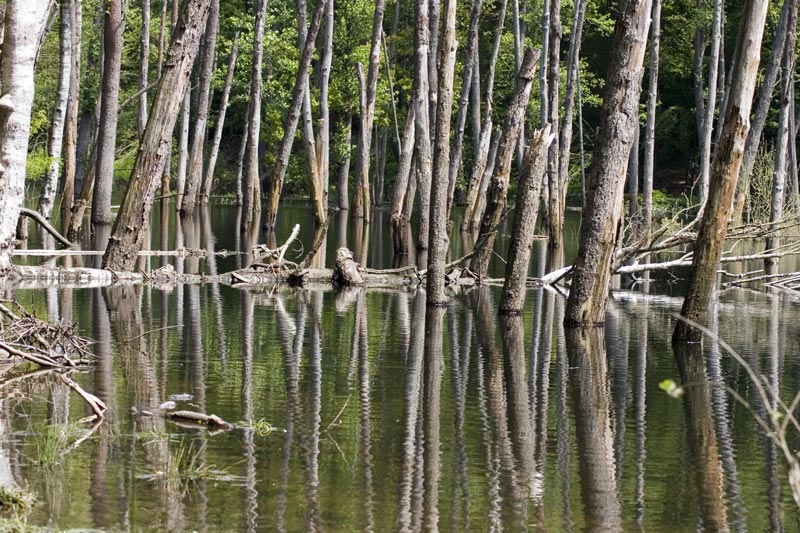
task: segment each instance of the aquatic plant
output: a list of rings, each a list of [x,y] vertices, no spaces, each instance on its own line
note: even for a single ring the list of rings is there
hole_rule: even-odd
[[[0,533],[25,532],[35,529],[27,525],[27,517],[31,510],[36,500],[36,498],[34,494],[14,484],[15,485],[0,485]]]
[[[252,429],[257,436],[263,437],[267,436],[277,429],[263,418],[258,420],[243,421],[237,422],[237,426]]]

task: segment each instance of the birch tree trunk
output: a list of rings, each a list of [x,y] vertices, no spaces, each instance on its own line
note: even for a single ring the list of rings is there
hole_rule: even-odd
[[[72,65],[72,11],[70,2],[62,1],[60,8],[60,46],[61,56],[59,60],[59,72],[58,85],[49,136],[47,153],[49,161],[49,166],[43,191],[39,201],[38,210],[46,219],[50,218],[58,186],[58,180],[61,173],[61,157],[70,85],[70,76]]]
[[[159,183],[163,168],[169,158],[168,146],[184,93],[187,89],[192,65],[198,51],[200,38],[205,28],[211,0],[186,0],[173,34],[164,69],[155,94],[151,113],[131,173],[129,187],[121,207],[103,259],[104,268],[126,271],[132,270],[149,226],[149,215]]]
[[[0,209],[4,215],[0,219],[0,275],[6,274],[11,268],[11,253],[13,249],[17,222],[24,198],[25,177],[31,113],[34,95],[34,66],[38,43],[38,37],[47,13],[48,0],[7,0],[4,22],[4,39],[2,45],[2,63],[0,67],[3,95],[0,99]]]
[[[428,14],[428,0],[415,0],[415,79],[416,87],[415,91],[416,121],[415,133],[416,137],[415,156],[417,176],[418,207],[419,211],[417,248],[421,250],[428,250],[430,206],[430,196],[432,169],[432,162],[429,108],[429,70],[428,66],[430,36]]]
[[[324,45],[323,46],[320,71],[320,96],[319,139],[319,155],[318,159],[319,169],[319,175],[322,181],[322,204],[327,211],[329,196],[330,172],[330,125],[329,96],[329,85],[333,53],[334,11],[334,0],[326,0]]]
[[[364,218],[369,222],[370,214],[370,186],[369,177],[371,140],[375,109],[378,76],[380,68],[380,56],[382,29],[385,6],[385,0],[375,0],[375,4],[369,64],[366,82],[366,115],[361,117],[361,133],[360,146],[364,153],[359,155],[360,164],[356,170],[356,192],[353,204],[353,217],[358,218]]]
[[[769,58],[764,68],[764,79],[760,85],[750,128],[748,132],[743,158],[740,178],[735,196],[732,218],[737,221],[741,220],[745,201],[749,193],[751,175],[760,144],[769,109],[782,60],[786,37],[788,30],[788,22],[792,12],[798,10],[798,0],[786,0],[783,5],[780,17],[775,32]]]
[[[650,20],[652,0],[629,0],[617,24],[611,51],[605,91],[592,164],[587,202],[580,230],[578,255],[573,267],[573,279],[565,315],[565,325],[591,325],[604,323],[612,259],[619,232],[619,225],[622,212],[622,196],[628,159],[635,130],[638,126],[638,109],[644,57]]]
[[[693,262],[689,283],[681,314],[685,317],[699,324],[705,324],[712,291],[716,282],[716,275],[728,227],[734,193],[740,170],[758,70],[760,51],[768,5],[767,0],[748,0],[744,8],[735,52],[732,61],[731,89],[726,108],[723,130],[712,166],[709,196],[702,217],[694,249]],[[673,337],[674,341],[697,340],[702,333],[682,321],[678,321]]]
[[[348,184],[349,178],[352,147],[352,115],[348,115],[345,121],[345,144],[347,151],[344,158],[340,164],[339,174],[337,182],[338,204],[339,209],[345,211],[349,210],[349,201]]]
[[[203,181],[202,196],[204,203],[208,203],[213,184],[214,174],[220,146],[223,130],[236,63],[238,55],[238,41],[239,33],[237,30],[233,36],[231,53],[229,59],[223,91],[220,102],[219,113],[215,127],[208,162]]]
[[[78,142],[78,130],[81,60],[82,6],[82,2],[75,0],[69,0],[72,11],[71,53],[72,65],[70,71],[69,91],[64,138],[64,185],[61,203],[62,223],[63,229],[68,227],[75,194],[75,179],[77,168]]]
[[[656,112],[658,97],[658,77],[660,46],[660,24],[661,0],[653,0],[650,42],[650,57],[648,87],[647,114],[645,129],[643,175],[643,204],[642,221],[645,231],[649,230],[652,223],[652,197],[654,177],[655,132]]]
[[[114,165],[119,104],[120,77],[124,23],[121,0],[107,2],[104,19],[104,51],[101,105],[94,188],[92,199],[91,222],[98,225],[107,225],[112,224],[111,201],[114,172]]]
[[[316,38],[320,27],[322,15],[325,10],[326,3],[320,0],[315,8],[308,34],[304,44],[292,93],[292,98],[284,129],[284,134],[277,157],[273,175],[270,194],[268,199],[264,225],[266,229],[274,229],[285,175],[288,164],[304,98],[304,92],[307,85],[306,79],[315,47]],[[317,221],[320,225],[323,221]]]
[[[707,91],[708,97],[704,110],[703,124],[700,139],[700,210],[704,207],[708,194],[711,157],[711,150],[714,115],[716,108],[717,86],[722,22],[723,0],[714,0],[714,5],[712,22],[711,55],[709,60],[708,83]]]
[[[200,74],[193,140],[189,160],[186,188],[185,194],[181,208],[181,215],[190,216],[194,211],[203,176],[204,148],[206,137],[207,123],[217,39],[219,28],[219,0],[211,0],[207,23],[203,40],[203,53],[200,64]]]
[[[529,49],[525,53],[524,59],[515,83],[515,89],[498,145],[497,160],[490,187],[487,194],[487,207],[481,222],[481,231],[475,246],[475,251],[468,269],[478,277],[486,277],[496,237],[496,230],[504,215],[512,162],[520,129],[527,107],[539,57],[539,53]]]
[[[263,46],[267,5],[267,0],[258,0],[253,43],[253,55],[250,80],[250,93],[247,122],[247,129],[248,133],[243,164],[242,195],[243,205],[243,213],[240,230],[245,231],[251,230],[256,213],[260,212],[261,195],[260,190],[260,180],[258,154],[258,148],[260,137],[262,90],[262,68]]]
[[[446,0],[444,7],[444,20],[439,61],[437,113],[434,152],[434,171],[432,177],[429,238],[430,252],[428,257],[427,298],[428,305],[442,306],[446,304],[445,285],[445,265],[449,242],[447,226],[449,209],[450,126],[452,117],[454,72],[457,46],[456,39],[456,0]]]
[[[141,15],[142,19],[141,24],[140,47],[139,81],[138,88],[141,93],[139,97],[138,118],[138,133],[140,138],[144,130],[147,120],[148,108],[147,106],[148,102],[146,89],[148,85],[149,69],[150,29],[150,0],[141,0]]]
[[[548,232],[548,266],[552,269],[560,268],[563,264],[563,237],[564,215],[562,203],[561,179],[559,173],[559,157],[558,138],[556,137],[550,145],[549,150],[547,174],[548,192],[547,226]],[[548,74],[548,122],[555,132],[559,131],[559,111],[560,55],[562,31],[560,17],[560,0],[550,0],[549,58],[547,62]]]

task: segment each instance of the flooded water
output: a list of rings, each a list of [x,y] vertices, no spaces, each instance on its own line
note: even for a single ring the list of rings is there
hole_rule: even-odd
[[[800,514],[793,502],[781,453],[754,421],[753,413],[766,413],[744,369],[714,342],[703,343],[702,352],[675,356],[669,342],[681,302],[679,286],[665,279],[612,293],[606,326],[587,333],[563,330],[564,296],[550,289],[530,290],[522,317],[498,318],[499,289],[486,287],[455,291],[446,309],[426,309],[424,293],[371,290],[316,291],[284,287],[247,290],[209,284],[172,287],[18,288],[11,295],[41,317],[77,324],[78,332],[95,340],[96,368],[72,376],[110,405],[108,420],[96,427],[77,422],[89,413],[82,401],[46,372],[11,382],[12,368],[1,379],[0,481],[11,479],[33,491],[39,500],[28,522],[46,528],[127,531],[488,531],[685,531],[725,529],[740,531],[800,531]],[[788,403],[800,388],[799,297],[731,288],[720,293],[712,309],[711,329],[738,351]],[[235,209],[219,207],[179,226],[170,209],[168,225],[154,221],[152,248],[250,249],[248,239],[237,237]],[[393,266],[387,214],[380,212],[358,243],[358,227],[333,222],[327,238],[327,258],[345,242],[376,268]],[[178,424],[163,417],[158,406],[171,399],[180,408],[215,414],[238,426],[230,432],[217,432]],[[207,261],[196,258],[149,258],[144,269],[169,261],[182,271],[225,272],[247,260],[235,255]],[[311,226],[311,214],[300,206],[283,210],[276,240],[284,240],[294,222]],[[674,399],[658,387],[667,378],[683,384],[685,395]],[[572,216],[567,228],[567,262],[572,258],[578,221]],[[314,234],[305,226],[300,239],[309,248]],[[458,258],[469,243],[454,242],[452,255]],[[738,393],[751,407],[738,404],[724,386]]]

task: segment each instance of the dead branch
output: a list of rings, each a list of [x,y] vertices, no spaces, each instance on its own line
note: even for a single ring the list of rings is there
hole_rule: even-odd
[[[104,402],[94,395],[86,391],[72,379],[65,375],[61,374],[60,377],[63,382],[77,393],[90,406],[97,417],[103,420],[105,411],[107,410],[107,406]]]
[[[45,229],[49,233],[59,242],[66,247],[72,247],[73,245],[69,240],[58,232],[42,215],[35,211],[23,207],[20,211],[20,216],[25,216],[32,219]]]
[[[216,415],[209,415],[197,412],[185,410],[168,412],[164,416],[177,421],[189,421],[225,430],[229,430],[234,428],[234,425],[224,420]]]

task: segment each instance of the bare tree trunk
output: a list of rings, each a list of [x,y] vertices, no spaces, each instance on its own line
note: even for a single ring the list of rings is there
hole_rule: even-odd
[[[693,78],[693,83],[695,106],[695,116],[698,142],[702,138],[703,124],[705,113],[703,70],[703,61],[705,49],[707,43],[705,31],[701,23],[698,20],[694,38]],[[699,10],[703,5],[703,0],[697,0],[697,6]]]
[[[161,0],[161,12],[159,24],[158,58],[157,69],[157,79],[161,76],[163,69],[164,48],[165,42],[165,34],[167,11],[167,5],[169,0]]]
[[[429,0],[429,32],[428,75],[428,83],[429,95],[428,99],[429,107],[429,122],[430,128],[429,133],[431,145],[434,144],[436,112],[436,107],[438,99],[438,70],[437,66],[439,56],[438,52],[440,19],[440,0]]]
[[[415,53],[415,88],[416,123],[415,132],[416,137],[415,156],[417,175],[418,207],[419,218],[418,223],[417,249],[427,250],[428,246],[430,211],[430,198],[432,167],[431,135],[429,111],[429,57],[430,29],[428,15],[428,0],[415,0],[415,37],[414,41]]]
[[[429,236],[430,252],[428,258],[427,293],[427,304],[439,306],[446,304],[445,285],[445,265],[449,245],[448,228],[450,141],[450,131],[453,103],[453,86],[457,44],[456,39],[456,0],[446,0],[444,7],[444,21],[439,60],[437,113],[434,152],[434,169],[432,177]]]
[[[75,0],[70,0],[72,15],[71,53],[72,65],[70,70],[69,91],[69,99],[67,107],[64,147],[64,185],[61,204],[62,222],[62,227],[67,229],[74,200],[78,150],[78,128],[81,59],[82,9],[82,2]]]
[[[115,223],[111,237],[103,259],[103,267],[115,270],[130,270],[134,267],[140,247],[149,227],[149,215],[159,184],[160,177],[169,155],[166,149],[177,119],[178,111],[188,86],[191,68],[198,51],[200,38],[205,28],[211,0],[185,0],[178,24],[175,28],[162,75],[155,94],[152,109],[131,174],[129,187]]]
[[[223,130],[235,68],[236,62],[238,55],[238,42],[239,32],[237,31],[233,36],[231,53],[229,59],[223,92],[221,97],[218,117],[216,123],[206,171],[203,180],[203,191],[202,195],[204,203],[208,203],[213,184],[214,174],[222,137]]]
[[[512,33],[514,41],[514,55],[515,75],[518,74],[521,64],[523,49],[523,42],[524,40],[523,29],[520,16],[520,0],[512,0]],[[526,143],[526,137],[525,122],[523,121],[516,149],[517,168],[521,169],[523,165],[524,155]],[[560,37],[560,22],[556,24],[551,21],[551,29],[554,24],[559,27],[559,39]]]
[[[645,231],[649,229],[652,223],[652,198],[654,175],[655,133],[656,111],[658,99],[658,77],[660,46],[660,26],[661,0],[653,0],[650,42],[650,55],[647,110],[647,115],[645,129],[643,175],[643,204],[642,221]]]
[[[329,96],[329,88],[333,51],[334,13],[334,0],[326,0],[324,45],[322,50],[320,82],[319,150],[320,156],[318,157],[319,175],[322,181],[322,204],[327,211],[329,196],[330,168],[330,125]]]
[[[161,190],[163,196],[169,194],[171,177],[171,164],[173,148],[173,139],[170,137],[168,151],[170,155],[168,160],[164,167],[162,175],[162,181]],[[179,10],[179,0],[172,0],[171,7],[171,35],[174,33],[178,18]],[[176,205],[180,205],[183,190],[178,192]],[[165,18],[166,14],[166,6],[162,4],[162,18]],[[163,69],[163,65],[162,64],[159,68],[160,73]],[[167,0],[162,0],[166,5]]]
[[[408,191],[411,174],[414,146],[416,113],[415,96],[409,108],[405,126],[398,165],[398,169],[392,198],[391,217],[391,225],[394,236],[394,253],[399,255],[408,254],[409,248],[408,233],[406,229],[408,221],[403,215],[403,207]]]
[[[188,161],[189,140],[191,101],[191,84],[189,88],[186,92],[182,106],[180,111],[181,115],[180,130],[178,140],[178,161],[176,183],[176,190],[177,196],[176,209],[181,210],[183,204],[185,192]]]
[[[50,219],[58,186],[58,180],[61,173],[61,158],[65,120],[68,104],[70,81],[70,74],[72,66],[72,11],[70,2],[62,1],[60,7],[60,44],[61,56],[59,62],[59,74],[57,91],[51,126],[49,134],[47,154],[50,161],[43,191],[39,201],[38,210],[46,219]]]
[[[473,78],[470,89],[470,108],[471,130],[473,146],[473,158],[477,158],[480,149],[481,127],[481,84],[480,61],[480,52],[478,47],[475,52],[475,56],[473,60]]]
[[[149,69],[150,35],[150,0],[141,0],[141,19],[140,52],[139,79],[138,89],[142,92],[139,97],[138,118],[138,133],[140,138],[144,130],[147,120],[148,109],[147,104],[147,93],[146,89],[148,85]]]
[[[741,174],[735,197],[732,218],[737,221],[741,220],[745,201],[749,194],[750,179],[762,136],[782,59],[790,15],[792,11],[796,12],[798,4],[797,0],[786,0],[783,5],[780,17],[775,32],[769,58],[764,68],[764,78],[759,89],[751,124],[747,137],[742,164]]]
[[[260,136],[262,89],[262,68],[263,46],[267,5],[267,0],[258,0],[253,43],[253,55],[250,80],[250,94],[247,120],[248,124],[247,128],[248,132],[243,167],[242,197],[243,201],[243,215],[240,230],[245,231],[251,230],[256,214],[260,212],[261,197],[258,152]],[[290,134],[294,136],[294,128]]]
[[[337,183],[338,201],[338,205],[339,209],[344,211],[349,210],[349,201],[348,184],[349,178],[352,147],[352,115],[348,115],[346,121],[345,140],[345,144],[347,148],[347,152],[344,159],[340,165],[339,174]]]
[[[711,149],[714,117],[714,113],[716,109],[717,85],[721,36],[723,0],[713,0],[714,4],[712,24],[711,49],[711,55],[709,61],[707,98],[700,139],[700,205],[702,210],[708,196],[708,189],[711,159]]]
[[[500,305],[500,313],[505,314],[521,314],[526,294],[526,282],[538,211],[540,190],[546,168],[549,145],[555,135],[547,124],[542,130],[535,131],[528,148],[522,172],[518,183],[513,225],[504,285]]]
[[[781,85],[781,95],[775,151],[774,171],[772,185],[770,211],[770,221],[774,228],[783,218],[786,190],[789,148],[789,143],[796,143],[795,139],[791,137],[790,118],[793,114],[792,107],[794,76],[797,15],[797,9],[792,9],[789,18],[789,31],[787,32],[782,62]],[[766,240],[766,249],[777,249],[781,243],[781,237],[774,232]],[[776,272],[779,265],[779,257],[773,257],[765,260],[765,268],[769,274]]]
[[[585,214],[581,224],[578,256],[573,267],[573,280],[565,315],[565,325],[591,325],[604,323],[612,259],[619,232],[619,225],[622,212],[622,195],[626,168],[635,130],[638,126],[638,108],[645,50],[650,20],[652,0],[629,0],[618,22],[612,46],[602,110],[594,152]]]
[[[548,232],[548,264],[551,269],[556,269],[563,266],[563,242],[564,208],[561,201],[563,195],[561,189],[561,180],[559,172],[559,158],[558,137],[550,145],[549,150],[547,174],[548,192],[547,226]],[[550,0],[549,58],[547,62],[548,72],[548,122],[555,132],[559,132],[559,110],[560,55],[562,31],[560,17],[560,0]]]
[[[456,181],[461,161],[463,140],[472,85],[475,77],[473,72],[477,56],[479,41],[478,31],[483,0],[472,0],[471,17],[462,75],[462,82],[452,148],[449,171],[448,212],[452,204]]]
[[[528,49],[525,54],[522,66],[516,80],[514,92],[498,145],[497,161],[487,196],[487,207],[481,222],[481,231],[475,246],[475,251],[468,269],[478,277],[486,277],[496,237],[496,231],[504,215],[512,162],[521,125],[525,115],[539,57],[538,52]]]
[[[121,1],[114,1],[107,4],[104,19],[104,55],[102,85],[102,101],[99,128],[100,133],[97,148],[96,171],[92,204],[91,220],[93,224],[107,225],[112,223],[111,200],[114,172],[114,165],[119,102],[120,76],[124,22]]]
[[[241,206],[243,205],[243,173],[244,163],[249,133],[249,123],[246,119],[244,126],[244,129],[242,133],[237,161],[236,192],[236,205]],[[248,100],[248,104],[245,117],[250,117],[252,102]]]
[[[378,138],[378,144],[376,148],[376,163],[375,180],[373,200],[373,205],[377,207],[382,206],[384,199],[384,190],[385,174],[387,154],[388,128],[384,127],[379,129]]]
[[[542,62],[540,72],[540,122],[542,127],[547,123],[550,115],[548,107],[549,106],[548,75],[548,67],[547,63],[550,57],[549,50],[550,12],[551,14],[550,4],[551,0],[543,0],[541,31],[542,36],[541,59]]]
[[[275,227],[281,193],[296,131],[304,99],[304,94],[307,84],[307,74],[309,69],[317,35],[320,27],[322,15],[325,10],[326,3],[321,1],[316,5],[312,20],[299,62],[298,69],[292,94],[292,98],[284,129],[284,136],[279,149],[273,174],[270,194],[267,204],[267,210],[264,223],[265,228],[271,229]],[[323,221],[318,220],[320,225]]]
[[[217,39],[219,28],[219,0],[211,0],[207,23],[203,40],[203,52],[199,66],[200,70],[197,104],[193,140],[190,155],[185,195],[181,207],[181,214],[186,217],[192,214],[197,204],[197,198],[203,176],[204,148],[206,137],[208,113],[210,100]]]
[[[634,137],[630,152],[628,164],[628,177],[627,181],[628,191],[628,224],[631,229],[631,237],[635,238],[641,235],[640,209],[638,200],[639,192],[639,154],[640,128],[637,120],[636,126],[634,130]]]
[[[749,130],[749,120],[759,63],[760,51],[768,5],[766,0],[748,0],[743,11],[738,40],[732,63],[731,89],[726,109],[723,131],[713,160],[709,196],[702,217],[695,246],[689,284],[681,313],[685,317],[699,324],[705,323],[712,291],[716,283],[716,275],[728,227],[734,193],[742,161],[745,140]],[[678,321],[673,340],[681,341],[699,338],[699,332],[682,321]]]
[[[0,163],[2,167],[0,174],[0,209],[4,215],[0,219],[0,275],[7,273],[11,267],[11,253],[13,249],[17,222],[24,198],[25,177],[31,113],[34,95],[34,66],[38,43],[37,39],[47,12],[48,0],[7,0],[5,13],[1,71],[3,96],[0,100]]]
[[[369,222],[370,214],[370,204],[371,200],[369,182],[370,153],[372,129],[374,118],[378,76],[380,68],[380,56],[383,19],[385,8],[385,0],[375,0],[375,4],[369,64],[366,82],[366,102],[365,115],[361,117],[361,134],[359,156],[359,164],[356,170],[356,192],[353,204],[353,217],[358,218],[364,218]]]

